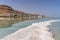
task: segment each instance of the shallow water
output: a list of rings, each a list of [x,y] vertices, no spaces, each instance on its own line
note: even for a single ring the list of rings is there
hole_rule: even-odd
[[[60,22],[54,22],[56,23],[52,23],[51,31],[53,32],[55,39],[56,40],[60,40]]]
[[[14,24],[10,27],[6,28],[0,28],[0,38],[2,38],[18,30],[19,29],[26,27],[32,24],[32,23],[36,23],[45,21],[50,20],[59,20],[60,18],[46,18],[42,19],[34,20],[29,20],[21,22]],[[54,35],[54,37],[56,40],[60,40],[60,22],[56,22],[51,24],[53,25],[49,27],[52,27],[50,28],[51,30],[49,31],[52,31]]]
[[[48,21],[41,22],[35,23],[33,23],[33,24],[26,27],[27,28],[20,29],[12,34],[9,35],[3,38],[2,40],[11,40],[9,39],[14,40],[56,40],[53,38],[53,34],[48,31],[50,28],[47,26],[51,25],[51,22],[57,22],[58,20],[50,20]],[[60,20],[59,20],[59,21],[60,21]]]

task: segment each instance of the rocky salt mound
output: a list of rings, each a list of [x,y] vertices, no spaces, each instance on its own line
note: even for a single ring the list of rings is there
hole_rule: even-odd
[[[47,26],[51,25],[51,22],[55,22],[60,21],[60,20],[52,20],[48,21],[36,23],[33,23],[33,24],[25,28],[21,29],[20,29],[17,31],[7,36],[0,40],[56,40],[53,38],[53,34],[48,31],[49,29],[49,27]]]

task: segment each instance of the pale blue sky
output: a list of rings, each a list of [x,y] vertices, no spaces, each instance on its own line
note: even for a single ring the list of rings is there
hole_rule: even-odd
[[[4,4],[2,5],[8,5],[12,7],[13,9],[25,12],[30,13],[35,13],[42,14],[48,16],[54,16],[52,17],[56,16],[54,17],[60,17],[60,0],[0,0],[0,5]]]

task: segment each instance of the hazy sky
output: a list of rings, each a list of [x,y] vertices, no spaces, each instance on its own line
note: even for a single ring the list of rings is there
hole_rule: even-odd
[[[2,5],[8,5],[12,7],[13,9],[18,10],[25,12],[32,13],[37,13],[45,15],[50,16],[60,17],[60,1],[58,0],[0,0],[0,5],[4,4]]]

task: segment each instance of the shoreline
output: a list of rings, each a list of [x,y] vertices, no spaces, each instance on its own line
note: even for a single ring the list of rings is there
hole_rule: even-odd
[[[17,31],[9,35],[2,39],[3,40],[11,40],[9,39],[14,40],[14,39],[16,40],[20,39],[19,40],[41,40],[39,39],[46,40],[44,39],[48,40],[48,37],[51,38],[49,40],[56,40],[52,38],[54,37],[51,36],[53,36],[48,30],[50,29],[46,27],[52,24],[50,23],[53,22],[57,22],[59,20],[49,20],[51,21],[47,21],[38,23],[34,23],[31,25],[25,28],[20,29]],[[45,34],[45,38],[44,36]],[[25,33],[25,34],[24,35],[24,33]],[[13,37],[14,37],[14,38],[13,39]],[[37,39],[35,39],[35,38],[36,38]]]

